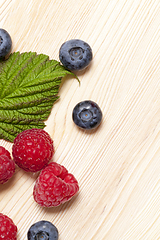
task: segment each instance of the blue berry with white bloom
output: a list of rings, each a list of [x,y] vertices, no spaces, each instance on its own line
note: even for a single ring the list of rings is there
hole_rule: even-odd
[[[84,42],[83,40],[77,39],[71,39],[62,44],[59,51],[59,58],[62,64],[68,69],[72,71],[81,70],[85,69],[90,63],[93,57],[92,50],[88,43]]]
[[[93,129],[99,126],[101,122],[102,118],[102,112],[100,108],[97,103],[94,102],[90,100],[84,100],[86,101],[79,102],[74,108],[72,114],[72,118],[75,124],[79,127],[83,129]]]
[[[41,240],[39,239],[48,240],[58,240],[58,231],[56,227],[50,222],[49,221],[41,220],[41,221],[34,223],[29,229],[27,234],[28,240]]]
[[[8,32],[4,29],[0,28],[0,59],[4,58],[5,57],[10,53],[12,45],[12,41],[10,36]]]

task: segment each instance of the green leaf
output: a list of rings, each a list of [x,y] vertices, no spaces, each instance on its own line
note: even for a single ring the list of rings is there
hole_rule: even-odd
[[[0,61],[0,138],[12,142],[17,135],[24,130],[32,128],[44,128],[45,124],[44,122],[48,117],[51,111],[52,107],[54,103],[58,98],[58,93],[62,78],[69,74],[77,77],[72,73],[64,68],[58,61],[54,60],[49,60],[49,56],[42,54],[38,54],[34,52],[28,52],[22,53],[16,52],[12,54],[11,53],[8,59],[4,61]]]

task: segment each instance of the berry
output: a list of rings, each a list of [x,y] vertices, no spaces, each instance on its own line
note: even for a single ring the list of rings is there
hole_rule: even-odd
[[[54,150],[53,141],[48,133],[42,129],[38,129],[34,128],[32,129],[26,130],[18,134],[14,141],[13,145],[12,150],[13,159],[18,166],[24,170],[28,172],[35,172],[39,171],[45,167],[51,159],[54,153]]]
[[[74,176],[72,174],[68,173],[67,169],[63,166],[57,163],[53,162],[51,162],[41,172],[37,180],[36,181],[33,192],[33,196],[35,201],[41,206],[46,207],[50,207],[57,206],[67,201],[68,201],[78,192],[79,188],[78,183]]]
[[[100,108],[95,102],[88,100],[80,102],[74,107],[72,114],[72,118],[75,124],[79,127],[85,129],[92,129],[98,127],[101,122],[102,118],[102,112]]]
[[[0,58],[4,58],[11,50],[12,45],[12,41],[10,36],[8,32],[5,30],[1,28],[0,29]]]
[[[57,240],[58,238],[58,231],[57,229],[51,222],[42,220],[42,221],[37,222],[30,227],[27,234],[28,240],[41,240],[39,239],[48,240]]]
[[[87,67],[90,63],[92,59],[92,50],[90,46],[85,42],[81,40],[77,39],[71,39],[62,44],[59,51],[59,57],[62,64],[68,69],[72,71],[77,70],[81,70]]]
[[[0,184],[4,184],[5,183],[12,177],[15,172],[15,164],[13,160],[6,155],[0,155]]]
[[[0,214],[0,239],[3,240],[1,239],[8,240],[16,240],[17,238],[17,227],[14,223],[12,219],[5,215],[1,213]]]
[[[0,146],[0,156],[3,155],[4,155],[11,159],[11,156],[9,151],[4,148],[5,147]]]

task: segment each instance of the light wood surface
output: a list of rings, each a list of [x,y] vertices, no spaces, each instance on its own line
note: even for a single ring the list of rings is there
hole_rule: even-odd
[[[13,42],[13,51],[33,51],[50,55],[51,59],[59,60],[58,55],[59,49],[62,43],[69,39],[78,38],[88,42],[92,48],[94,57],[91,65],[84,71],[78,74],[81,85],[73,78],[66,78],[59,92],[60,98],[53,107],[52,112],[47,121],[45,130],[51,135],[54,141],[55,153],[53,160],[65,166],[79,180],[80,190],[77,196],[65,204],[55,208],[41,208],[33,201],[32,192],[37,174],[26,173],[17,167],[13,179],[6,184],[0,187],[0,212],[9,215],[18,227],[18,240],[26,240],[28,227],[35,222],[43,219],[51,221],[58,227],[60,240],[160,240],[160,0],[154,0],[22,0],[0,0],[0,27],[6,29],[11,35]],[[90,132],[79,130],[72,121],[72,110],[78,102],[86,99],[90,99],[98,103],[103,113],[103,121],[98,129]],[[0,139],[0,144],[5,147],[11,152],[12,144]]]

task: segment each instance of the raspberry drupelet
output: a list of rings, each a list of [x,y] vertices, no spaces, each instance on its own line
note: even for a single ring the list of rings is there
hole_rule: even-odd
[[[4,183],[8,182],[8,180],[12,177],[15,172],[15,164],[13,160],[11,158],[10,152],[4,148],[5,147],[0,146],[0,184],[4,184]]]
[[[1,213],[0,214],[0,239],[9,240],[17,240],[17,227],[14,223],[12,219],[8,217],[8,216]]]

